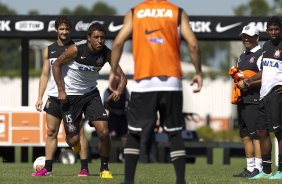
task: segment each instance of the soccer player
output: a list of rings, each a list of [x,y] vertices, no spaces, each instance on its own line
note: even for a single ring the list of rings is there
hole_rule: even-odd
[[[169,138],[171,144],[170,155],[176,174],[176,184],[185,184],[185,166],[186,154],[182,137],[181,132],[184,126],[182,111],[183,98],[182,91],[182,75],[180,59],[180,32],[186,42],[190,52],[191,61],[195,67],[196,73],[193,79],[193,83],[197,83],[197,87],[193,92],[199,92],[202,87],[202,77],[201,64],[199,56],[199,46],[195,35],[189,25],[189,20],[187,14],[180,8],[165,0],[146,0],[133,8],[125,15],[123,26],[114,41],[112,49],[112,71],[109,77],[109,82],[111,86],[117,74],[117,65],[122,53],[124,43],[128,37],[132,34],[132,48],[135,65],[134,77],[135,85],[132,89],[128,113],[128,124],[129,132],[127,136],[127,141],[124,149],[125,163],[125,173],[124,184],[130,184],[134,183],[135,172],[140,152],[140,141],[143,129],[153,123],[156,124],[157,112],[159,111],[161,123]]]
[[[244,79],[243,83],[240,87],[243,89],[252,87],[252,86],[257,80],[261,79],[261,85],[259,107],[259,115],[257,123],[257,132],[259,137],[262,157],[262,162],[263,170],[259,174],[249,179],[259,179],[263,178],[274,179],[282,179],[282,110],[282,50],[282,39],[281,34],[282,26],[281,21],[277,16],[272,16],[267,22],[267,27],[266,31],[270,38],[270,40],[264,43],[263,47],[262,64],[262,70],[257,74],[249,78]],[[270,132],[273,132],[278,141],[278,147],[279,151],[278,160],[278,168],[276,173],[272,174],[271,160],[272,144],[270,134]]]
[[[241,95],[237,104],[238,119],[239,121],[240,136],[245,148],[245,153],[246,157],[247,165],[243,172],[233,175],[235,177],[252,177],[258,174],[262,169],[262,163],[260,145],[259,141],[256,135],[256,120],[258,113],[258,107],[260,84],[260,80],[257,86],[245,91],[241,91]],[[254,25],[248,25],[243,27],[243,29],[240,35],[244,46],[245,50],[240,56],[237,63],[237,67],[240,72],[236,74],[243,79],[250,73],[252,75],[260,71],[262,49],[258,43],[259,39],[259,32]]]
[[[74,43],[70,38],[71,26],[71,22],[68,17],[64,16],[58,16],[55,22],[55,30],[57,34],[57,40],[46,48],[44,51],[44,60],[42,72],[40,77],[38,93],[38,99],[35,106],[38,111],[42,111],[43,97],[45,91],[47,87],[48,80],[49,80],[48,91],[48,95],[49,97],[43,110],[46,112],[47,136],[45,147],[45,154],[46,160],[44,169],[41,170],[32,174],[32,176],[44,176],[51,175],[52,169],[52,164],[54,155],[57,148],[57,137],[60,126],[62,119],[62,114],[60,110],[60,101],[57,99],[58,95],[58,91],[51,71],[51,67],[58,56],[67,49]],[[78,174],[78,176],[89,176],[88,165],[88,142],[84,134],[83,126],[81,126],[80,138],[81,144],[82,149],[80,150],[81,170]],[[64,73],[67,70],[63,70]]]
[[[87,120],[88,118],[90,126],[94,126],[97,132],[100,142],[99,150],[101,158],[100,177],[103,178],[113,178],[112,174],[109,170],[108,165],[110,150],[110,141],[107,118],[107,114],[103,106],[99,91],[97,88],[97,83],[99,72],[106,62],[111,63],[111,50],[105,45],[106,31],[103,25],[99,23],[92,23],[88,29],[87,40],[71,46],[62,54],[58,57],[53,66],[53,73],[58,89],[58,99],[62,102],[63,119],[67,138],[66,141],[71,146],[76,146],[79,142],[79,124],[83,112]],[[127,82],[126,77],[119,66],[117,72],[120,80],[116,88],[112,89],[111,99],[117,101],[120,97],[121,92],[124,90]],[[66,76],[62,77],[62,68],[66,66],[68,69]]]
[[[129,92],[126,87],[122,92],[118,101],[115,101],[111,100],[112,91],[108,88],[107,88],[104,93],[103,101],[105,109],[109,110],[108,111],[108,121],[109,131],[112,139],[114,138],[118,139],[117,138],[121,140],[121,149],[119,155],[119,160],[123,162],[123,149],[126,139],[126,135],[128,131],[127,114],[127,110],[129,98],[130,97]]]

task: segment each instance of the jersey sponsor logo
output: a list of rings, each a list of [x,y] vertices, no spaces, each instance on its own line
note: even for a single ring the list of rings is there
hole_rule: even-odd
[[[151,34],[155,32],[160,31],[162,29],[158,29],[148,30],[146,28],[145,33],[146,35]]]
[[[163,44],[164,44],[165,40],[162,38],[150,38],[149,41],[150,43]]]
[[[102,67],[93,66],[89,65],[82,64],[75,62],[73,62],[73,63],[69,65],[69,67],[75,69],[75,70],[77,69],[83,71],[89,71],[93,72],[100,71]]]
[[[92,72],[96,71],[100,71],[101,67],[97,67],[91,66],[81,65],[83,66],[78,66],[78,69],[84,71],[92,71]]]
[[[51,55],[52,54],[56,53],[56,51],[51,51]]]
[[[281,54],[281,50],[280,49],[276,49],[273,57],[275,58],[279,58]]]
[[[10,24],[11,21],[1,20],[0,21],[0,31],[11,31]]]
[[[82,56],[80,57],[82,60],[86,58],[85,56]]]
[[[141,18],[152,17],[156,18],[159,17],[157,18],[161,17],[160,18],[164,17],[169,18],[173,18],[173,11],[170,9],[164,9],[166,8],[158,9],[151,9],[147,8],[149,9],[142,9],[138,11],[136,15],[137,15],[137,18]]]
[[[210,29],[211,22],[209,21],[190,21],[190,25],[194,33],[195,32],[211,32],[211,27]]]
[[[40,31],[44,29],[44,23],[40,21],[20,21],[15,23],[15,30],[29,32],[36,31]]]
[[[220,32],[219,33],[227,31],[238,26],[242,24],[243,23],[240,22],[232,24],[225,26],[221,26],[221,23],[218,23],[216,26],[216,32]]]
[[[110,32],[114,32],[118,31],[122,28],[123,24],[119,25],[114,25],[114,24],[113,20],[109,25],[108,29]]]
[[[98,23],[97,22],[101,24],[104,24],[104,21],[101,21],[95,20],[91,22],[88,22],[78,21],[76,25],[75,26],[75,30],[78,31],[87,31],[90,25],[94,23]]]
[[[263,59],[262,64],[263,66],[268,67],[272,67],[279,68],[278,62],[273,60],[271,60]]]

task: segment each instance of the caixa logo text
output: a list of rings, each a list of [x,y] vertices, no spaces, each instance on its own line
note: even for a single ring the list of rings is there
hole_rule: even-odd
[[[44,23],[40,21],[20,21],[15,23],[15,30],[22,31],[30,32],[35,31],[40,31],[44,29]]]

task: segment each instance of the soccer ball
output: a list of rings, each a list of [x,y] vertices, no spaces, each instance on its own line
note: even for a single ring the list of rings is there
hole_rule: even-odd
[[[39,157],[34,161],[33,166],[35,172],[36,172],[43,169],[45,165],[45,156],[41,156]]]

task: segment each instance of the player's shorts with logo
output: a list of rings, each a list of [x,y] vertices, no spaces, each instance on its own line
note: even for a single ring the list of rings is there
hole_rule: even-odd
[[[164,127],[164,130],[168,132],[181,131],[184,125],[182,113],[183,99],[182,91],[159,91],[155,92],[131,92],[131,98],[129,102],[128,119],[128,126],[129,132],[135,133],[141,131],[145,126],[149,126],[153,123],[156,124],[157,118],[157,112],[159,112],[160,120],[162,127]]]
[[[282,130],[282,95],[276,92],[275,90],[276,90],[278,86],[277,86],[272,89],[270,93],[263,98],[259,103],[259,112],[257,124],[257,129],[260,130],[267,130],[275,132],[275,131]]]
[[[47,101],[44,107],[44,111],[48,114],[49,114],[59,119],[62,119],[62,115],[61,111],[60,100],[57,99],[57,97],[54,97],[50,96],[47,100]]]
[[[102,102],[98,89],[96,89],[91,92],[84,95],[70,95],[68,96],[68,100],[66,103],[62,103],[61,106],[62,111],[63,115],[64,124],[66,135],[67,137],[71,137],[79,134],[80,124],[82,117],[82,113],[84,113],[86,119],[89,120],[89,125],[92,126],[91,121],[96,121],[98,120],[107,121],[108,117],[103,105]]]
[[[256,126],[258,114],[258,104],[249,104],[239,103],[237,104],[238,118],[238,122],[240,133],[240,137],[242,138],[248,136],[251,138],[255,137],[256,133]]]

